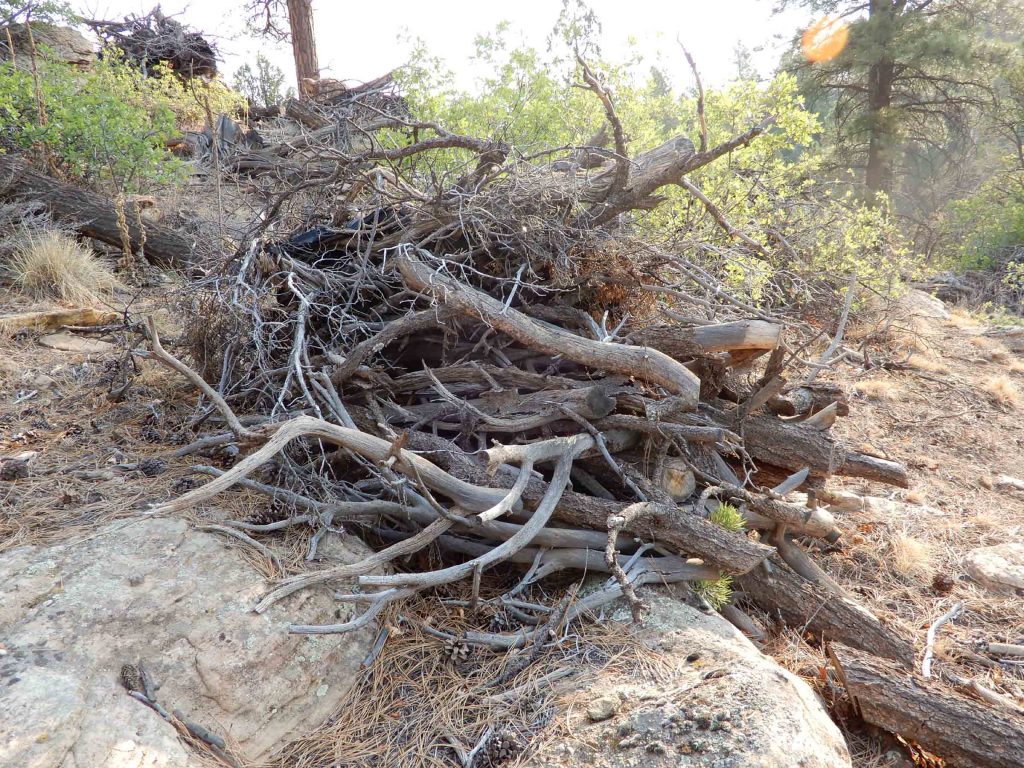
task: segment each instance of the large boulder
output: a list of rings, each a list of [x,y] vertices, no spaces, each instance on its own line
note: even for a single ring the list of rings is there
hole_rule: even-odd
[[[707,614],[680,601],[661,595],[649,594],[650,609],[641,638],[652,649],[651,667],[660,671],[657,676],[630,675],[603,677],[568,697],[564,727],[553,729],[559,738],[543,745],[529,764],[534,768],[577,765],[619,768],[847,768],[852,764],[845,742],[819,698],[806,683],[761,654],[745,637],[716,614]]]
[[[77,542],[50,547],[22,547],[0,554],[0,699],[0,765],[24,768],[112,768],[126,766],[181,768],[200,764],[179,742],[175,730],[152,710],[129,696],[119,680],[122,666],[143,660],[159,688],[156,701],[226,739],[247,760],[259,760],[279,744],[321,725],[351,685],[372,642],[372,630],[343,635],[303,636],[287,634],[286,623],[337,623],[335,604],[328,590],[298,592],[259,616],[250,610],[268,584],[234,546],[214,534],[199,532],[176,519],[144,519],[112,524]],[[333,550],[351,563],[366,554],[355,540]]]
[[[96,59],[94,47],[81,33],[72,28],[37,22],[31,22],[31,35],[38,55],[65,62],[83,68],[89,67]],[[28,27],[24,24],[13,24],[0,34],[0,59],[5,60],[12,58],[7,41],[7,31],[9,30],[14,49],[15,62],[19,68],[29,68],[32,47]]]

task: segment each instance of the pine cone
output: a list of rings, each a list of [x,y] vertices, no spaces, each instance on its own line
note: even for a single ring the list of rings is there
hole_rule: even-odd
[[[154,477],[164,472],[166,468],[166,462],[157,458],[149,458],[139,462],[139,470],[147,477]]]
[[[481,754],[481,758],[478,764],[481,768],[495,768],[516,758],[525,748],[523,741],[516,732],[508,728],[502,728],[494,733],[487,742]]]
[[[254,525],[267,525],[281,520],[282,516],[272,507],[262,507],[253,511],[244,518],[243,522]]]
[[[144,692],[144,688],[140,671],[134,664],[124,664],[121,669],[120,674],[121,682],[127,691]]]
[[[500,633],[512,630],[514,627],[513,623],[505,610],[498,610],[491,619],[489,629],[492,632]]]
[[[447,640],[444,645],[444,654],[451,660],[456,663],[464,662],[468,660],[471,655],[472,651],[471,647],[460,638],[452,640]]]

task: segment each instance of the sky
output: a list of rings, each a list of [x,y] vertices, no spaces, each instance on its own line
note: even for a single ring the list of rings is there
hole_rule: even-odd
[[[375,2],[353,2],[349,0],[313,0],[315,30],[322,75],[357,82],[370,80],[406,62],[410,45],[398,42],[401,35],[423,38],[432,54],[443,57],[465,87],[472,87],[473,69],[470,59],[475,35],[493,30],[502,20],[511,23],[510,39],[543,49],[561,10],[561,0],[514,0],[508,3],[455,0],[379,0]],[[686,85],[690,75],[676,42],[677,35],[694,56],[705,85],[720,85],[735,74],[734,49],[740,42],[753,52],[753,65],[763,76],[771,73],[785,44],[809,21],[800,8],[774,15],[774,0],[589,0],[603,26],[602,51],[609,60],[624,60],[632,37],[649,60],[659,55],[678,83]],[[161,10],[211,36],[223,55],[222,71],[228,79],[240,65],[261,51],[292,78],[294,69],[289,46],[247,35],[240,0],[163,0]],[[142,14],[151,9],[157,0],[73,0],[72,7],[90,18],[119,19],[130,13]]]

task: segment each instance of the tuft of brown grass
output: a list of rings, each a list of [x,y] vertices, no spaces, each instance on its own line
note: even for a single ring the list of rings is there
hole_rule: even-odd
[[[7,277],[20,292],[38,299],[45,298],[55,299],[77,305],[86,305],[96,303],[103,294],[110,293],[118,284],[111,270],[72,237],[58,230],[25,231],[23,242],[14,252],[6,268]]]
[[[980,320],[967,310],[961,307],[955,307],[950,310],[950,316],[946,323],[947,325],[961,329],[976,328],[983,324]]]
[[[925,492],[919,489],[906,491],[905,499],[908,503],[921,504],[927,499]]]
[[[981,351],[984,358],[992,362],[1005,363],[1009,361],[1011,356],[1009,350],[999,342],[982,336],[977,336],[969,339],[970,343]]]
[[[934,574],[933,552],[930,544],[922,540],[901,532],[897,532],[890,541],[890,557],[889,561],[891,569],[898,574],[923,581],[929,581]]]
[[[940,360],[928,355],[919,353],[910,355],[906,362],[909,366],[918,370],[934,373],[941,374],[949,373],[949,367]]]
[[[899,394],[899,387],[893,382],[881,379],[871,379],[863,381],[857,383],[854,388],[857,393],[870,399],[885,401],[892,401],[897,399]]]
[[[1014,382],[1007,375],[998,375],[987,379],[984,383],[983,388],[997,404],[1006,407],[1019,408],[1024,402],[1024,398]]]

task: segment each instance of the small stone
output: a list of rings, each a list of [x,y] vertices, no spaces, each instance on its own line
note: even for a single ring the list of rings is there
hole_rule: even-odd
[[[608,695],[600,697],[590,702],[587,708],[587,716],[593,722],[598,722],[609,719],[617,713],[620,703],[617,696]]]
[[[51,376],[44,374],[39,374],[32,378],[30,384],[32,388],[40,391],[50,389],[56,387],[56,381]]]

